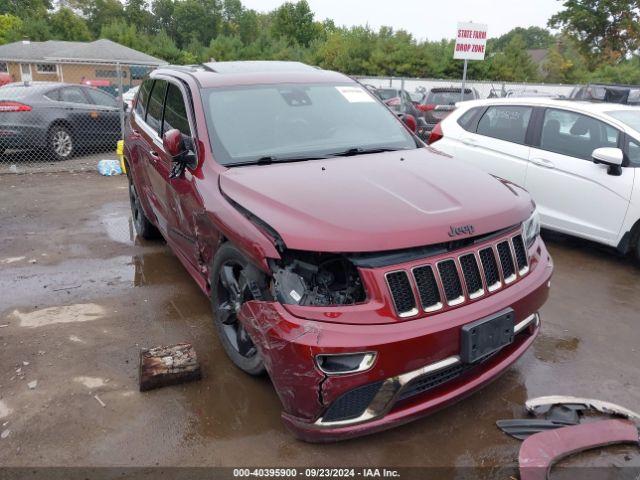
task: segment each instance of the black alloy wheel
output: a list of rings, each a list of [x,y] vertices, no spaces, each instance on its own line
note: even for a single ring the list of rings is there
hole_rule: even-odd
[[[249,334],[238,317],[240,310],[245,302],[256,299],[255,293],[260,290],[260,275],[255,268],[250,265],[240,251],[233,244],[226,243],[221,246],[216,255],[212,275],[212,306],[214,317],[214,322],[218,332],[220,340],[227,354],[236,366],[247,373],[254,375],[261,375],[265,370],[261,355]]]

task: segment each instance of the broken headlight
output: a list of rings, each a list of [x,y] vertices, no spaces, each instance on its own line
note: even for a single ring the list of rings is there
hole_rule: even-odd
[[[281,303],[305,306],[327,306],[356,304],[364,301],[366,296],[362,280],[356,267],[344,255],[306,252],[300,252],[286,251],[281,261],[272,263],[273,281],[272,286],[274,295]]]
[[[527,248],[531,247],[540,233],[540,221],[539,216],[537,210],[534,210],[530,217],[524,222],[522,227],[523,235]]]

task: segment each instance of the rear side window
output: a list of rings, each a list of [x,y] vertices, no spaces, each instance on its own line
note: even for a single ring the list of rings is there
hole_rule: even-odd
[[[162,132],[163,134],[172,129],[178,129],[183,135],[191,136],[185,103],[180,89],[175,84],[169,84],[168,87],[165,105],[164,120]]]
[[[57,90],[53,90],[44,94],[44,96],[54,101],[59,101],[60,99],[60,89],[55,89]]]
[[[117,100],[112,96],[102,91],[95,89],[85,89],[86,92],[94,104],[101,106],[112,107],[117,107]]]
[[[474,119],[481,109],[483,107],[475,107],[470,109],[458,118],[457,123],[465,130],[471,132],[475,131],[475,123]]]
[[[145,121],[154,131],[159,133],[162,119],[163,107],[167,83],[162,80],[156,80],[150,95]]]
[[[60,101],[64,102],[80,104],[87,104],[90,102],[79,87],[68,87],[60,90]]]
[[[619,131],[615,128],[605,123],[588,116],[564,110],[549,109],[545,111],[540,143],[541,149],[590,161],[593,150],[603,147],[617,147]]]
[[[453,105],[457,102],[465,100],[472,100],[475,98],[472,90],[465,89],[464,97],[462,98],[460,89],[456,90],[432,90],[429,94],[425,103],[429,104],[442,105]]]
[[[139,90],[136,103],[135,110],[136,113],[144,119],[146,109],[148,102],[150,91],[153,84],[153,80],[149,79],[149,80],[144,81]]]
[[[477,134],[495,138],[518,144],[524,144],[526,133],[532,112],[532,107],[514,106],[494,106],[489,107],[478,123]]]

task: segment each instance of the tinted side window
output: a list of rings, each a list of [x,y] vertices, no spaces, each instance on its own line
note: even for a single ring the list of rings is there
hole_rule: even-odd
[[[457,123],[464,129],[471,132],[474,131],[475,122],[473,121],[475,117],[479,112],[482,107],[475,107],[470,109],[458,118]]]
[[[154,131],[159,132],[162,120],[163,106],[167,83],[161,80],[156,80],[150,95],[145,121]]]
[[[179,88],[173,84],[168,84],[165,106],[164,119],[162,131],[163,134],[172,129],[177,129],[183,134],[189,136],[191,135],[188,120],[186,108],[182,94]]]
[[[53,101],[59,101],[60,99],[60,89],[57,89],[53,90],[43,95]]]
[[[117,100],[110,95],[102,91],[95,89],[86,89],[85,91],[93,102],[94,104],[102,106],[111,107],[117,107]]]
[[[60,90],[60,101],[65,102],[80,104],[86,104],[90,102],[79,87],[68,87]]]
[[[153,80],[150,79],[143,82],[139,90],[136,103],[135,110],[136,113],[143,118],[144,118],[150,92],[151,88],[153,84]]]
[[[591,161],[591,155],[594,149],[602,147],[617,147],[619,133],[617,129],[605,123],[588,116],[564,110],[546,109],[541,134],[540,148],[549,151]]]
[[[532,107],[512,106],[495,106],[489,107],[478,123],[477,133],[483,135],[519,144],[524,144],[525,137],[532,111]]]

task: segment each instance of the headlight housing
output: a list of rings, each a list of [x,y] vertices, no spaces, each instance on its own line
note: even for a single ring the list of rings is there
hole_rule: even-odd
[[[271,264],[273,280],[272,287],[274,296],[280,303],[307,306],[326,306],[349,305],[360,303],[367,299],[362,280],[356,267],[346,257],[337,254],[319,253],[288,250],[283,253],[282,260]]]
[[[523,234],[523,238],[525,242],[527,249],[531,247],[540,233],[540,221],[539,216],[537,210],[534,210],[530,217],[525,221],[523,223],[522,228]]]

